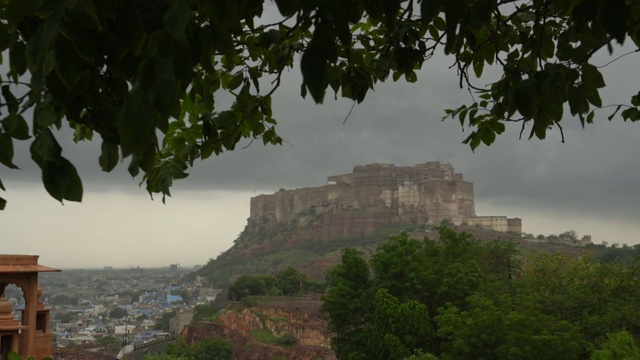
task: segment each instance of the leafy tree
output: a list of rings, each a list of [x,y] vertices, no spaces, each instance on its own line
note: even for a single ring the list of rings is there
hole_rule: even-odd
[[[635,338],[625,330],[623,330],[608,335],[607,341],[602,345],[601,349],[595,350],[590,359],[593,360],[612,360],[616,359],[635,360],[640,359],[640,350],[636,344]]]
[[[264,275],[253,275],[255,276],[246,275],[241,277],[233,284],[228,289],[227,295],[229,300],[239,301],[248,296],[265,295],[295,295],[303,293],[316,292],[323,292],[325,287],[323,283],[311,279],[305,274],[300,272],[291,265],[274,276]]]
[[[163,330],[161,331],[168,332],[170,329],[170,319],[174,317],[175,317],[176,313],[175,311],[170,311],[162,314],[161,318],[157,321],[155,322],[154,329],[159,330]]]
[[[559,234],[558,237],[560,240],[567,241],[574,243],[578,240],[578,235],[575,230],[570,230]]]
[[[125,308],[115,307],[109,311],[109,318],[115,319],[119,319],[124,317],[128,315],[128,314]]]
[[[470,359],[487,358],[510,359],[583,359],[584,343],[577,328],[569,323],[544,314],[538,311],[539,307],[529,302],[517,304],[512,303],[509,297],[504,297],[495,302],[485,298],[472,296],[470,300],[470,305],[468,311],[462,311],[454,306],[448,306],[435,318],[439,328],[438,333],[443,339],[443,359]],[[519,301],[527,300],[519,297]]]
[[[332,346],[338,358],[349,358],[350,354],[360,354],[361,350],[367,348],[367,338],[363,332],[372,313],[374,290],[370,277],[370,271],[367,262],[357,250],[350,248],[345,248],[342,254],[341,263],[329,270],[326,277],[328,289],[327,293],[323,298],[323,304],[320,310],[328,315],[330,330],[337,335],[332,340]]]
[[[631,334],[640,334],[640,318],[637,311],[640,306],[640,262],[626,263],[602,263],[584,255],[540,252],[518,255],[516,244],[497,241],[480,242],[465,234],[458,234],[447,228],[440,228],[440,241],[410,239],[407,234],[392,236],[388,242],[378,247],[368,264],[360,254],[352,249],[345,250],[342,262],[328,272],[328,289],[322,309],[328,316],[330,326],[335,335],[331,342],[339,359],[416,358],[433,356],[443,359],[582,359],[602,353],[611,358],[622,358],[609,352],[618,341],[623,352],[634,350],[622,335],[612,335],[624,330]]]
[[[299,294],[304,292],[304,285],[309,281],[308,276],[300,272],[291,265],[284,270],[277,274],[276,273],[275,279],[276,285],[281,291],[283,295],[290,295]]]
[[[222,339],[207,338],[191,346],[187,345],[184,339],[180,338],[176,341],[166,346],[165,353],[172,359],[206,360],[229,360],[233,359],[233,347],[231,343]]]
[[[192,321],[199,321],[206,320],[213,321],[218,313],[218,312],[213,306],[207,304],[195,305]]]
[[[190,348],[189,357],[195,360],[233,360],[233,347],[231,343],[222,339],[217,339],[207,338],[195,344]]]
[[[400,359],[410,356],[418,349],[431,349],[435,335],[427,307],[415,300],[409,300],[402,303],[385,289],[381,289],[376,292],[374,301],[373,314],[371,321],[366,325],[364,331],[367,347],[362,353],[358,354],[362,359]]]
[[[423,301],[437,289],[438,277],[433,271],[433,266],[427,265],[428,258],[426,257],[427,249],[431,244],[409,238],[408,234],[403,232],[399,235],[390,237],[388,242],[379,246],[371,261],[371,265],[375,275],[377,285],[386,289],[394,296],[404,299],[411,299]]]
[[[183,337],[179,337],[176,341],[168,343],[164,351],[167,355],[174,356],[186,356],[189,352],[189,347]]]
[[[228,289],[228,293],[227,295],[229,300],[239,301],[247,296],[264,295],[275,295],[280,291],[276,289],[276,281],[274,277],[267,275],[260,275],[252,276],[246,275],[241,277],[232,285]]]
[[[102,153],[98,161],[104,171],[112,171],[121,159],[128,158],[128,171],[135,177],[141,170],[148,192],[169,195],[172,182],[187,176],[186,170],[196,160],[233,149],[242,138],[260,139],[264,144],[281,144],[271,106],[271,97],[283,80],[282,73],[295,64],[298,57],[303,80],[301,94],[321,103],[329,86],[336,94],[360,103],[377,83],[390,79],[417,82],[418,72],[437,51],[451,56],[461,84],[478,93],[476,100],[445,113],[473,129],[465,141],[473,148],[490,144],[504,131],[506,122],[519,122],[527,136],[544,139],[549,128],[555,126],[560,130],[566,106],[582,125],[592,122],[603,105],[598,91],[607,85],[600,69],[591,62],[594,54],[605,47],[612,54],[615,45],[631,40],[636,48],[640,42],[640,3],[631,0],[517,1],[478,0],[432,1],[406,0],[354,0],[337,7],[333,0],[308,1],[276,0],[280,16],[267,24],[261,18],[267,1],[141,0],[88,1],[36,0],[5,2],[0,8],[0,49],[8,60],[1,87],[0,164],[13,169],[14,142],[31,140],[30,155],[42,171],[45,189],[57,200],[81,201],[83,190],[76,168],[65,158],[52,130],[68,123],[77,142],[100,136]],[[630,102],[616,105],[611,117],[619,113],[624,120],[639,120],[640,94],[631,94]],[[482,87],[471,81],[473,76],[480,78],[486,66],[500,67],[503,75]],[[229,107],[221,107],[214,100],[224,92],[234,99]],[[32,113],[34,122],[27,123],[28,112]]]

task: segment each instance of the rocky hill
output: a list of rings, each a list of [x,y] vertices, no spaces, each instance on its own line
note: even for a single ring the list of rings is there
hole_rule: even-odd
[[[429,162],[410,167],[399,167],[389,164],[373,164],[355,167],[353,173],[328,177],[325,186],[287,190],[282,189],[274,194],[256,196],[251,199],[251,208],[246,227],[230,249],[202,268],[197,274],[207,277],[214,286],[224,287],[238,276],[244,274],[275,273],[292,264],[316,279],[321,279],[325,270],[336,263],[343,247],[347,246],[374,249],[375,245],[387,240],[390,235],[404,231],[415,232],[418,237],[429,235],[428,231],[443,223],[458,226],[484,229],[491,234],[484,237],[504,237],[504,232],[520,233],[521,229],[521,219],[502,216],[476,216],[472,183],[464,180],[462,174],[456,173],[451,165],[437,162]]]
[[[230,306],[221,314],[217,318],[215,322],[206,321],[194,322],[184,328],[182,335],[188,344],[192,344],[209,337],[217,337],[226,339],[234,345],[234,358],[246,360],[279,359],[314,360],[332,360],[336,357],[330,349],[330,334],[328,330],[326,321],[319,311],[321,301],[317,298],[309,298],[273,297],[271,298],[256,298],[250,299],[256,304],[245,306]]]

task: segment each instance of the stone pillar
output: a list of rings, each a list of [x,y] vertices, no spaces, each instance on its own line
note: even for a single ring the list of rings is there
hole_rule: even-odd
[[[36,357],[34,342],[35,337],[38,296],[37,298],[38,290],[37,273],[29,273],[25,278],[26,281],[23,289],[25,301],[25,309],[23,315],[23,325],[29,326],[22,333],[22,350],[21,354],[23,358]]]

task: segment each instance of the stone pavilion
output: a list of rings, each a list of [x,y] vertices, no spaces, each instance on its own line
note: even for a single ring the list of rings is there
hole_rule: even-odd
[[[39,286],[38,277],[39,272],[56,272],[60,270],[44,266],[38,264],[38,256],[28,255],[0,255],[0,360],[7,359],[7,355],[11,350],[19,353],[25,359],[32,357],[37,360],[45,358],[52,358],[52,334],[49,330],[50,320],[50,309],[45,308],[43,303],[39,299],[42,294],[42,290]],[[14,284],[22,290],[24,295],[25,305],[18,320],[13,314],[14,310],[13,305],[6,297],[4,291],[8,284]]]

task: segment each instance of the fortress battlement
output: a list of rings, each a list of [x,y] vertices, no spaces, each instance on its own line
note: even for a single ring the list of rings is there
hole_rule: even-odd
[[[445,220],[457,225],[465,223],[472,224],[495,230],[521,232],[521,219],[508,219],[504,216],[489,216],[477,217],[475,212],[473,183],[464,180],[462,174],[455,172],[452,165],[433,161],[413,166],[398,166],[378,163],[355,166],[352,173],[348,174],[329,176],[325,186],[279,191],[273,194],[256,196],[251,199],[251,208],[250,223],[291,224],[296,222],[299,227],[313,222],[315,238],[324,238],[365,234],[373,232],[390,223],[401,223],[411,225],[439,225]]]

